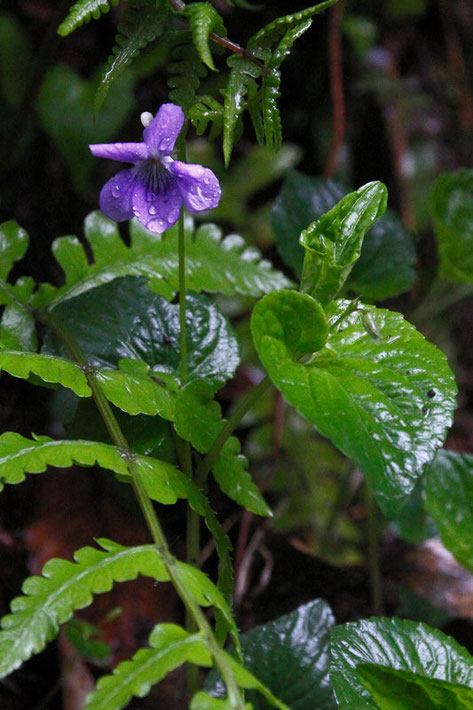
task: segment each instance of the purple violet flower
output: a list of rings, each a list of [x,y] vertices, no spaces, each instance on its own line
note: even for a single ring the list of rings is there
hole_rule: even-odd
[[[99,202],[101,211],[112,220],[119,222],[131,219],[134,215],[151,232],[161,233],[177,222],[183,202],[191,213],[214,208],[218,205],[221,193],[219,182],[212,171],[199,165],[187,164],[172,158],[171,154],[184,121],[184,114],[180,107],[171,103],[162,104],[154,119],[150,113],[145,113],[140,117],[145,126],[142,143],[93,144],[88,146],[94,156],[135,164],[132,168],[123,169],[107,182],[101,190]]]

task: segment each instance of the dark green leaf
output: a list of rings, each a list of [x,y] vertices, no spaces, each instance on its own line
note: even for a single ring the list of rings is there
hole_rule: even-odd
[[[202,79],[207,76],[207,70],[202,62],[196,49],[192,41],[192,35],[186,32],[181,42],[177,42],[172,52],[172,62],[168,65],[168,69],[171,75],[167,83],[171,90],[169,93],[169,99],[182,107],[186,115],[189,116],[190,109],[200,100],[196,93]]]
[[[440,275],[447,280],[456,283],[473,283],[473,169],[464,168],[452,173],[446,173],[440,176],[435,183],[430,200],[430,206],[434,222],[438,246],[440,262]]]
[[[258,353],[271,378],[287,400],[361,469],[387,517],[395,516],[413,489],[424,465],[431,461],[444,440],[447,429],[451,424],[455,403],[456,386],[445,356],[399,314],[371,307],[362,307],[374,325],[367,330],[366,320],[353,303],[342,301],[331,304],[328,310],[330,329],[327,345],[305,364],[294,361],[294,355],[302,354],[302,349],[293,350],[300,337],[295,334],[297,328],[310,327],[307,315],[303,325],[297,325],[298,312],[277,313],[272,306],[273,298],[270,294],[256,305],[252,318],[252,331]],[[428,394],[433,388],[437,394],[433,399]]]
[[[389,209],[371,228],[365,236],[360,257],[348,278],[346,286],[365,298],[380,300],[394,296],[410,287],[414,281],[416,256],[414,241],[395,214]],[[286,179],[272,209],[271,224],[276,236],[277,247],[285,263],[292,268],[297,275],[301,274],[304,255],[304,249],[299,243],[299,234],[309,224],[329,210],[347,193],[347,189],[332,180],[311,177],[293,170]]]
[[[197,135],[202,136],[207,129],[210,122],[211,126],[209,133],[209,140],[215,139],[223,131],[223,105],[212,96],[205,95],[199,97],[198,102],[193,104],[188,113],[188,117],[195,128]]]
[[[329,659],[329,632],[334,623],[334,618],[327,604],[321,600],[316,600],[300,607],[291,613],[254,629],[240,636],[245,667],[263,682],[270,690],[293,710],[331,710],[337,708],[328,676]],[[206,687],[212,694],[222,696],[225,688],[215,671],[209,677]],[[272,710],[272,706],[254,692],[249,692],[246,697],[252,704],[255,710]]]
[[[305,249],[305,253],[301,281],[301,289],[314,297],[324,305],[330,302],[337,294],[345,282],[361,252],[362,244],[366,233],[372,225],[386,210],[387,190],[382,183],[372,182],[345,196],[337,205],[314,222],[301,233],[300,240]]]
[[[28,37],[25,30],[18,18],[13,13],[1,12],[0,17],[0,80],[1,92],[9,107],[17,107],[21,99],[31,72],[32,62],[32,53]]]
[[[113,281],[60,304],[51,311],[53,318],[71,332],[89,363],[97,367],[117,366],[121,358],[141,359],[150,366],[150,374],[164,372],[179,380],[181,352],[180,345],[179,305],[171,303],[147,289],[145,279],[128,277]],[[187,329],[189,381],[196,379],[204,379],[216,390],[232,376],[239,362],[237,341],[229,323],[215,304],[203,295],[187,294]],[[45,342],[44,352],[65,356],[68,352],[57,343],[57,338],[49,336]],[[92,323],[90,317],[91,311],[95,313]]]
[[[375,700],[379,710],[441,710],[470,710],[473,706],[473,689],[468,687],[422,676],[405,670],[396,670],[373,664],[360,664],[357,668],[358,675]]]
[[[79,0],[70,8],[69,15],[61,24],[58,29],[58,33],[63,36],[66,36],[85,22],[88,22],[91,18],[98,19],[101,13],[106,13],[110,11],[110,6],[118,4],[119,0]]]
[[[69,168],[75,187],[80,191],[85,192],[90,188],[89,175],[95,161],[88,148],[88,143],[105,143],[114,138],[118,130],[127,118],[134,103],[131,75],[125,73],[115,82],[107,103],[94,121],[93,104],[96,82],[83,80],[75,71],[68,66],[57,64],[45,76],[38,96],[37,105],[40,120],[43,128],[62,154]]]
[[[235,133],[236,127],[245,107],[245,99],[247,94],[250,81],[261,76],[261,68],[252,61],[241,55],[233,55],[227,61],[231,71],[224,93],[223,132],[223,148],[225,163],[226,167],[229,164],[235,138]]]
[[[215,8],[209,2],[193,2],[185,7],[185,12],[189,21],[189,26],[192,33],[194,43],[199,53],[200,58],[205,65],[215,72],[215,67],[209,44],[210,40],[209,36],[212,31],[222,36],[226,35],[226,30],[221,17]]]
[[[471,687],[473,683],[473,659],[465,648],[441,632],[420,623],[395,619],[378,618],[351,623],[336,627],[331,634],[331,644],[332,662],[330,668],[330,677],[339,707],[343,710],[378,710],[378,706],[358,676],[357,666],[367,663],[375,664],[396,670],[408,671],[425,677]]]
[[[452,451],[440,450],[433,462],[426,469],[424,483],[426,498],[426,509],[436,522],[445,547],[453,554],[462,565],[473,571],[473,456]]]

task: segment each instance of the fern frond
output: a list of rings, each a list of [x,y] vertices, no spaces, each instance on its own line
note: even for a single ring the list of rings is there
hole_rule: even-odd
[[[185,13],[188,19],[190,28],[195,46],[203,63],[212,70],[215,71],[215,67],[209,44],[210,33],[214,31],[221,35],[226,35],[226,30],[222,18],[214,7],[209,2],[194,2],[186,6]]]
[[[0,634],[0,678],[16,669],[21,663],[42,650],[57,633],[60,625],[70,618],[75,610],[83,608],[91,603],[93,595],[109,591],[114,583],[132,580],[140,574],[162,582],[169,581],[170,577],[153,544],[133,547],[125,547],[106,539],[98,539],[98,543],[102,549],[83,547],[74,554],[74,563],[61,559],[53,559],[47,562],[42,571],[42,575],[28,578],[23,585],[23,596],[17,597],[12,601],[10,614],[3,618]],[[221,593],[203,572],[185,563],[175,562],[176,573],[191,592],[196,602],[203,607],[213,606],[223,614],[234,639],[238,645],[238,633],[229,608]]]
[[[132,60],[143,49],[165,31],[169,14],[169,5],[167,0],[128,0],[128,5],[123,17],[123,21],[118,27],[118,33],[115,39],[116,44],[110,57],[96,94],[95,101],[95,111],[99,109],[109,91],[112,84]]]
[[[228,167],[230,160],[234,141],[236,125],[245,108],[245,99],[249,89],[250,80],[261,77],[262,69],[252,61],[241,55],[229,57],[227,63],[231,69],[229,78],[224,91],[223,138],[223,148],[225,164]]]
[[[203,135],[211,122],[211,127],[209,133],[209,140],[215,139],[223,131],[223,106],[213,96],[200,96],[197,103],[193,104],[188,113],[188,118],[195,127],[197,135]]]
[[[0,371],[5,371],[15,377],[26,379],[32,374],[36,375],[46,383],[55,384],[60,384],[71,390],[79,397],[88,397],[92,394],[83,371],[76,363],[59,357],[22,351],[0,350]]]
[[[179,626],[169,623],[156,625],[149,638],[149,648],[139,650],[130,661],[125,661],[119,664],[112,673],[99,679],[96,690],[92,691],[87,698],[84,710],[119,710],[127,705],[132,697],[143,697],[148,693],[151,687],[162,679],[168,673],[186,662],[205,667],[212,667],[213,663],[205,637],[198,633],[190,634]],[[271,691],[227,653],[223,651],[227,663],[230,667],[240,687],[247,689],[256,689],[266,698],[271,707],[281,710],[290,710],[287,706],[276,698]],[[223,710],[228,706],[220,702],[215,706]]]
[[[109,12],[111,6],[118,4],[119,0],[78,0],[70,9],[68,15],[58,28],[58,32],[62,37],[66,36],[83,24],[87,22],[92,18],[99,19],[100,15]]]
[[[176,45],[172,52],[172,62],[167,66],[171,75],[167,82],[170,89],[169,95],[169,99],[173,102],[181,106],[187,118],[190,109],[199,99],[197,95],[197,90],[199,87],[202,79],[206,77],[208,72],[200,57],[198,52],[192,41],[192,35],[189,33],[183,33],[182,38]]]
[[[131,246],[127,246],[120,237],[116,224],[107,219],[99,212],[92,212],[86,219],[84,225],[85,236],[90,245],[95,263],[89,264],[84,249],[77,238],[63,237],[53,242],[53,253],[65,275],[65,284],[57,289],[49,284],[42,284],[27,303],[34,307],[52,306],[122,276],[144,276],[149,279],[148,286],[155,292],[171,300],[179,288],[178,273],[178,236],[176,227],[170,228],[161,238],[151,233],[135,220],[130,223]],[[262,259],[257,249],[247,247],[243,239],[233,234],[222,240],[222,231],[214,224],[201,225],[194,234],[191,221],[186,221],[185,235],[186,243],[186,263],[188,270],[188,289],[195,291],[220,292],[226,295],[236,294],[258,296],[273,290],[291,287],[291,282],[282,274],[274,270],[269,262]]]

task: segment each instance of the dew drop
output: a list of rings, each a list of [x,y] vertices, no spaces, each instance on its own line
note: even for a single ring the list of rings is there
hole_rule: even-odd
[[[112,188],[112,194],[114,198],[119,198],[121,193],[119,185],[115,184],[114,184]]]
[[[157,209],[155,205],[150,205],[148,211],[150,215],[156,215],[157,211]]]
[[[205,177],[204,179],[204,183],[207,185],[210,184],[211,180],[209,177]]]

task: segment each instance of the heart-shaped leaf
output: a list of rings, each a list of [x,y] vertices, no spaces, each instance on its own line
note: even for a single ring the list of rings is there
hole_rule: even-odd
[[[473,682],[473,657],[456,641],[439,631],[421,623],[396,619],[377,618],[338,626],[331,632],[331,644],[332,662],[330,668],[330,677],[339,707],[343,710],[366,710],[379,708],[371,694],[362,682],[357,671],[359,664],[376,664],[390,669],[406,671],[421,676],[464,686],[471,686]]]
[[[120,359],[139,359],[145,361],[153,372],[167,373],[179,378],[181,350],[180,342],[179,305],[170,303],[164,298],[150,291],[144,278],[127,277],[117,279],[60,304],[53,309],[52,314],[57,321],[74,333],[74,337],[90,364],[100,367],[117,366]],[[229,323],[215,304],[204,295],[188,294],[186,300],[187,308],[188,358],[189,380],[204,379],[216,389],[233,375],[239,361],[237,341]],[[68,353],[49,336],[46,340],[45,351],[63,355]],[[94,315],[92,321],[90,315],[93,311]]]
[[[288,402],[309,420],[362,470],[386,515],[395,516],[413,489],[424,465],[431,461],[444,440],[455,406],[456,388],[453,375],[443,354],[397,313],[365,306],[359,311],[354,303],[342,300],[331,304],[327,311],[330,327],[327,344],[305,364],[293,360],[294,341],[298,318],[304,317],[306,324],[298,327],[311,328],[308,318],[296,310],[284,314],[273,306],[278,294],[271,294],[257,303],[252,316],[252,329],[255,345],[261,360],[271,378]],[[314,334],[318,325],[313,323]]]

